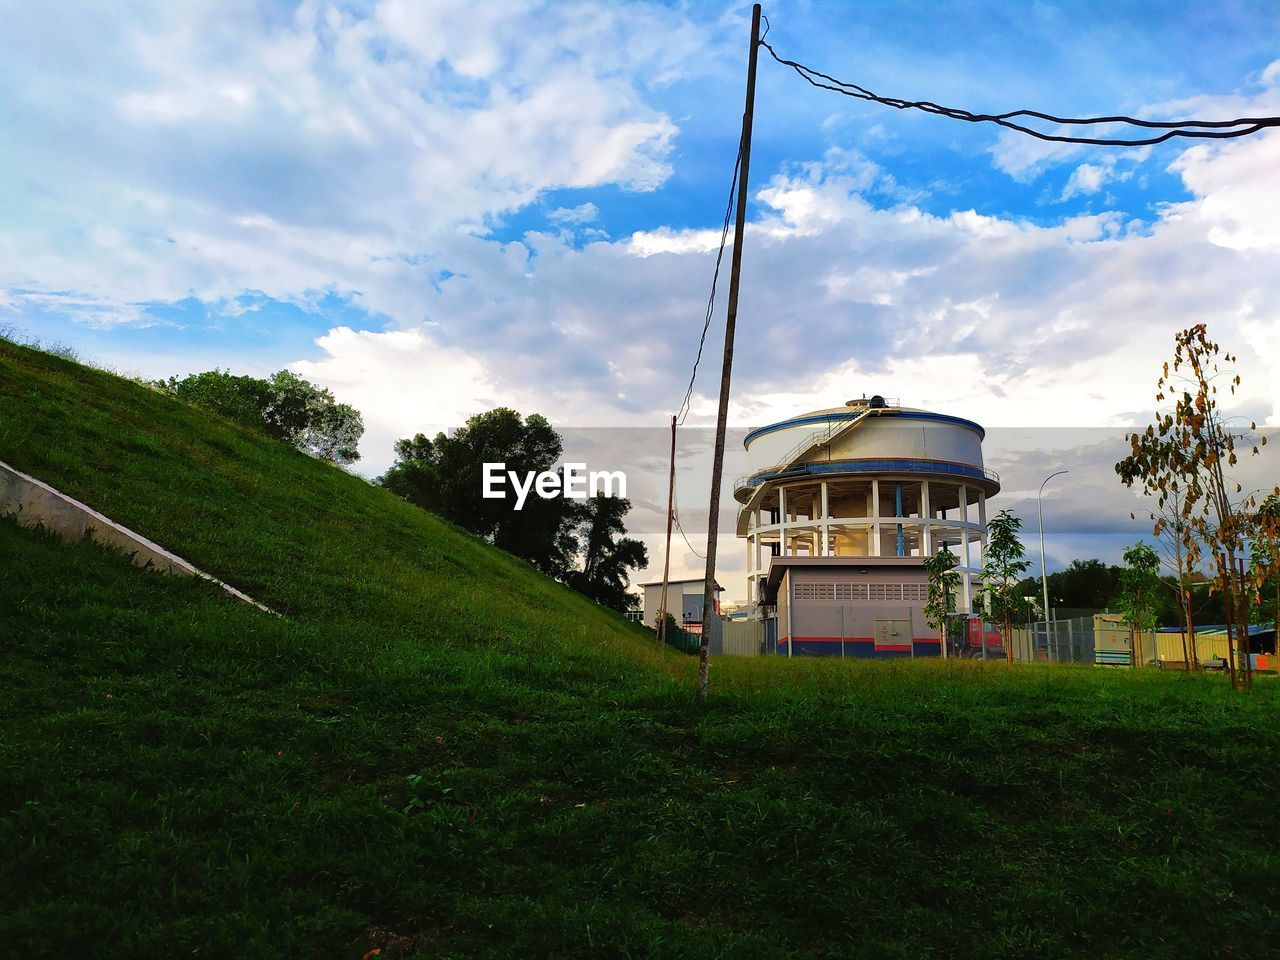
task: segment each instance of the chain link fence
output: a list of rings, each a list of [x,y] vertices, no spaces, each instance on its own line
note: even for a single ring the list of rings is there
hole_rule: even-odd
[[[1014,659],[1021,662],[1078,663],[1093,665],[1096,661],[1094,621],[1092,615],[1032,624],[1014,628],[1012,640]]]

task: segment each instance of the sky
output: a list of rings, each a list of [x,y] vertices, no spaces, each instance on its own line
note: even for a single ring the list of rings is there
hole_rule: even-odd
[[[215,368],[260,375],[288,366],[361,409],[367,427],[358,471],[372,478],[390,465],[395,438],[450,428],[497,404],[544,414],[603,469],[631,468],[634,527],[660,570],[666,423],[684,395],[700,333],[740,130],[750,6],[736,3],[308,2],[0,3],[0,325],[126,373],[158,378]],[[1035,488],[1050,471],[1071,468],[1044,496],[1050,570],[1079,555],[1112,559],[1146,529],[1127,515],[1142,507],[1110,472],[1126,428],[1150,422],[1157,376],[1178,328],[1200,321],[1237,356],[1243,383],[1230,411],[1269,429],[1280,425],[1280,134],[1129,150],[1047,144],[993,128],[853,101],[813,88],[765,57],[760,62],[730,423],[737,431],[872,392],[979,421],[990,429],[986,459],[1004,478],[1000,500],[1035,530]],[[1031,107],[1062,115],[1128,114],[1154,119],[1280,115],[1280,8],[1273,2],[768,2],[769,40],[780,54],[885,94],[989,112]],[[678,486],[686,530],[706,529],[706,479],[695,464],[714,418],[724,315],[718,308],[683,435],[691,453]],[[729,597],[741,581],[742,549],[727,536],[719,548]],[[1250,481],[1269,486],[1280,471],[1265,458],[1246,464]],[[700,576],[699,558],[678,545],[672,570]]]

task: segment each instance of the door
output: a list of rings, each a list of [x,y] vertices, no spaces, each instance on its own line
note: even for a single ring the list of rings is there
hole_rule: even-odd
[[[912,656],[912,635],[911,622],[907,620],[877,620],[875,624],[875,653],[877,658],[885,657]]]

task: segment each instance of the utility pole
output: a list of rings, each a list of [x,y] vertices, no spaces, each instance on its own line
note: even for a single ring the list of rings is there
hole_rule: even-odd
[[[1245,562],[1243,557],[1236,558],[1238,581],[1238,604],[1240,612],[1237,622],[1240,647],[1241,680],[1242,688],[1251,690],[1253,686],[1252,651],[1249,630],[1249,617],[1247,593],[1245,587]]]
[[[663,580],[660,600],[659,619],[657,626],[657,640],[660,651],[667,640],[667,608],[670,556],[674,503],[675,469],[676,435],[677,416],[671,415],[671,445],[669,479],[669,490]]]
[[[716,435],[712,466],[705,576],[702,634],[700,640],[697,700],[706,701],[709,666],[709,642],[711,626],[717,615],[715,608],[715,568],[717,548],[719,510],[735,330],[737,314],[748,189],[750,156],[761,14],[761,5],[753,4],[745,102],[740,141],[740,169],[735,218],[734,244],[732,253],[722,371],[716,427]]]
[[[1046,625],[1046,662],[1051,662],[1049,630],[1050,632],[1050,610],[1048,589],[1042,505],[1042,497],[1045,486],[1051,480],[1057,476],[1068,473],[1068,470],[1060,470],[1046,477],[1040,486],[1037,498],[1037,505],[1040,543],[1041,575],[1043,594],[1044,609],[1043,613]]]

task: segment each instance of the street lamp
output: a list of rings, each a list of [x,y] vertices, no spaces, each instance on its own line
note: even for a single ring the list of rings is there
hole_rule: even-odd
[[[1046,655],[1052,660],[1049,647],[1049,620],[1050,616],[1049,599],[1047,585],[1047,569],[1046,564],[1042,504],[1042,495],[1046,484],[1055,477],[1070,472],[1064,469],[1056,472],[1045,478],[1040,487],[1037,497],[1037,507],[1039,527],[1041,561],[1042,573],[1042,588],[1044,604],[1044,614],[1046,625]]]

